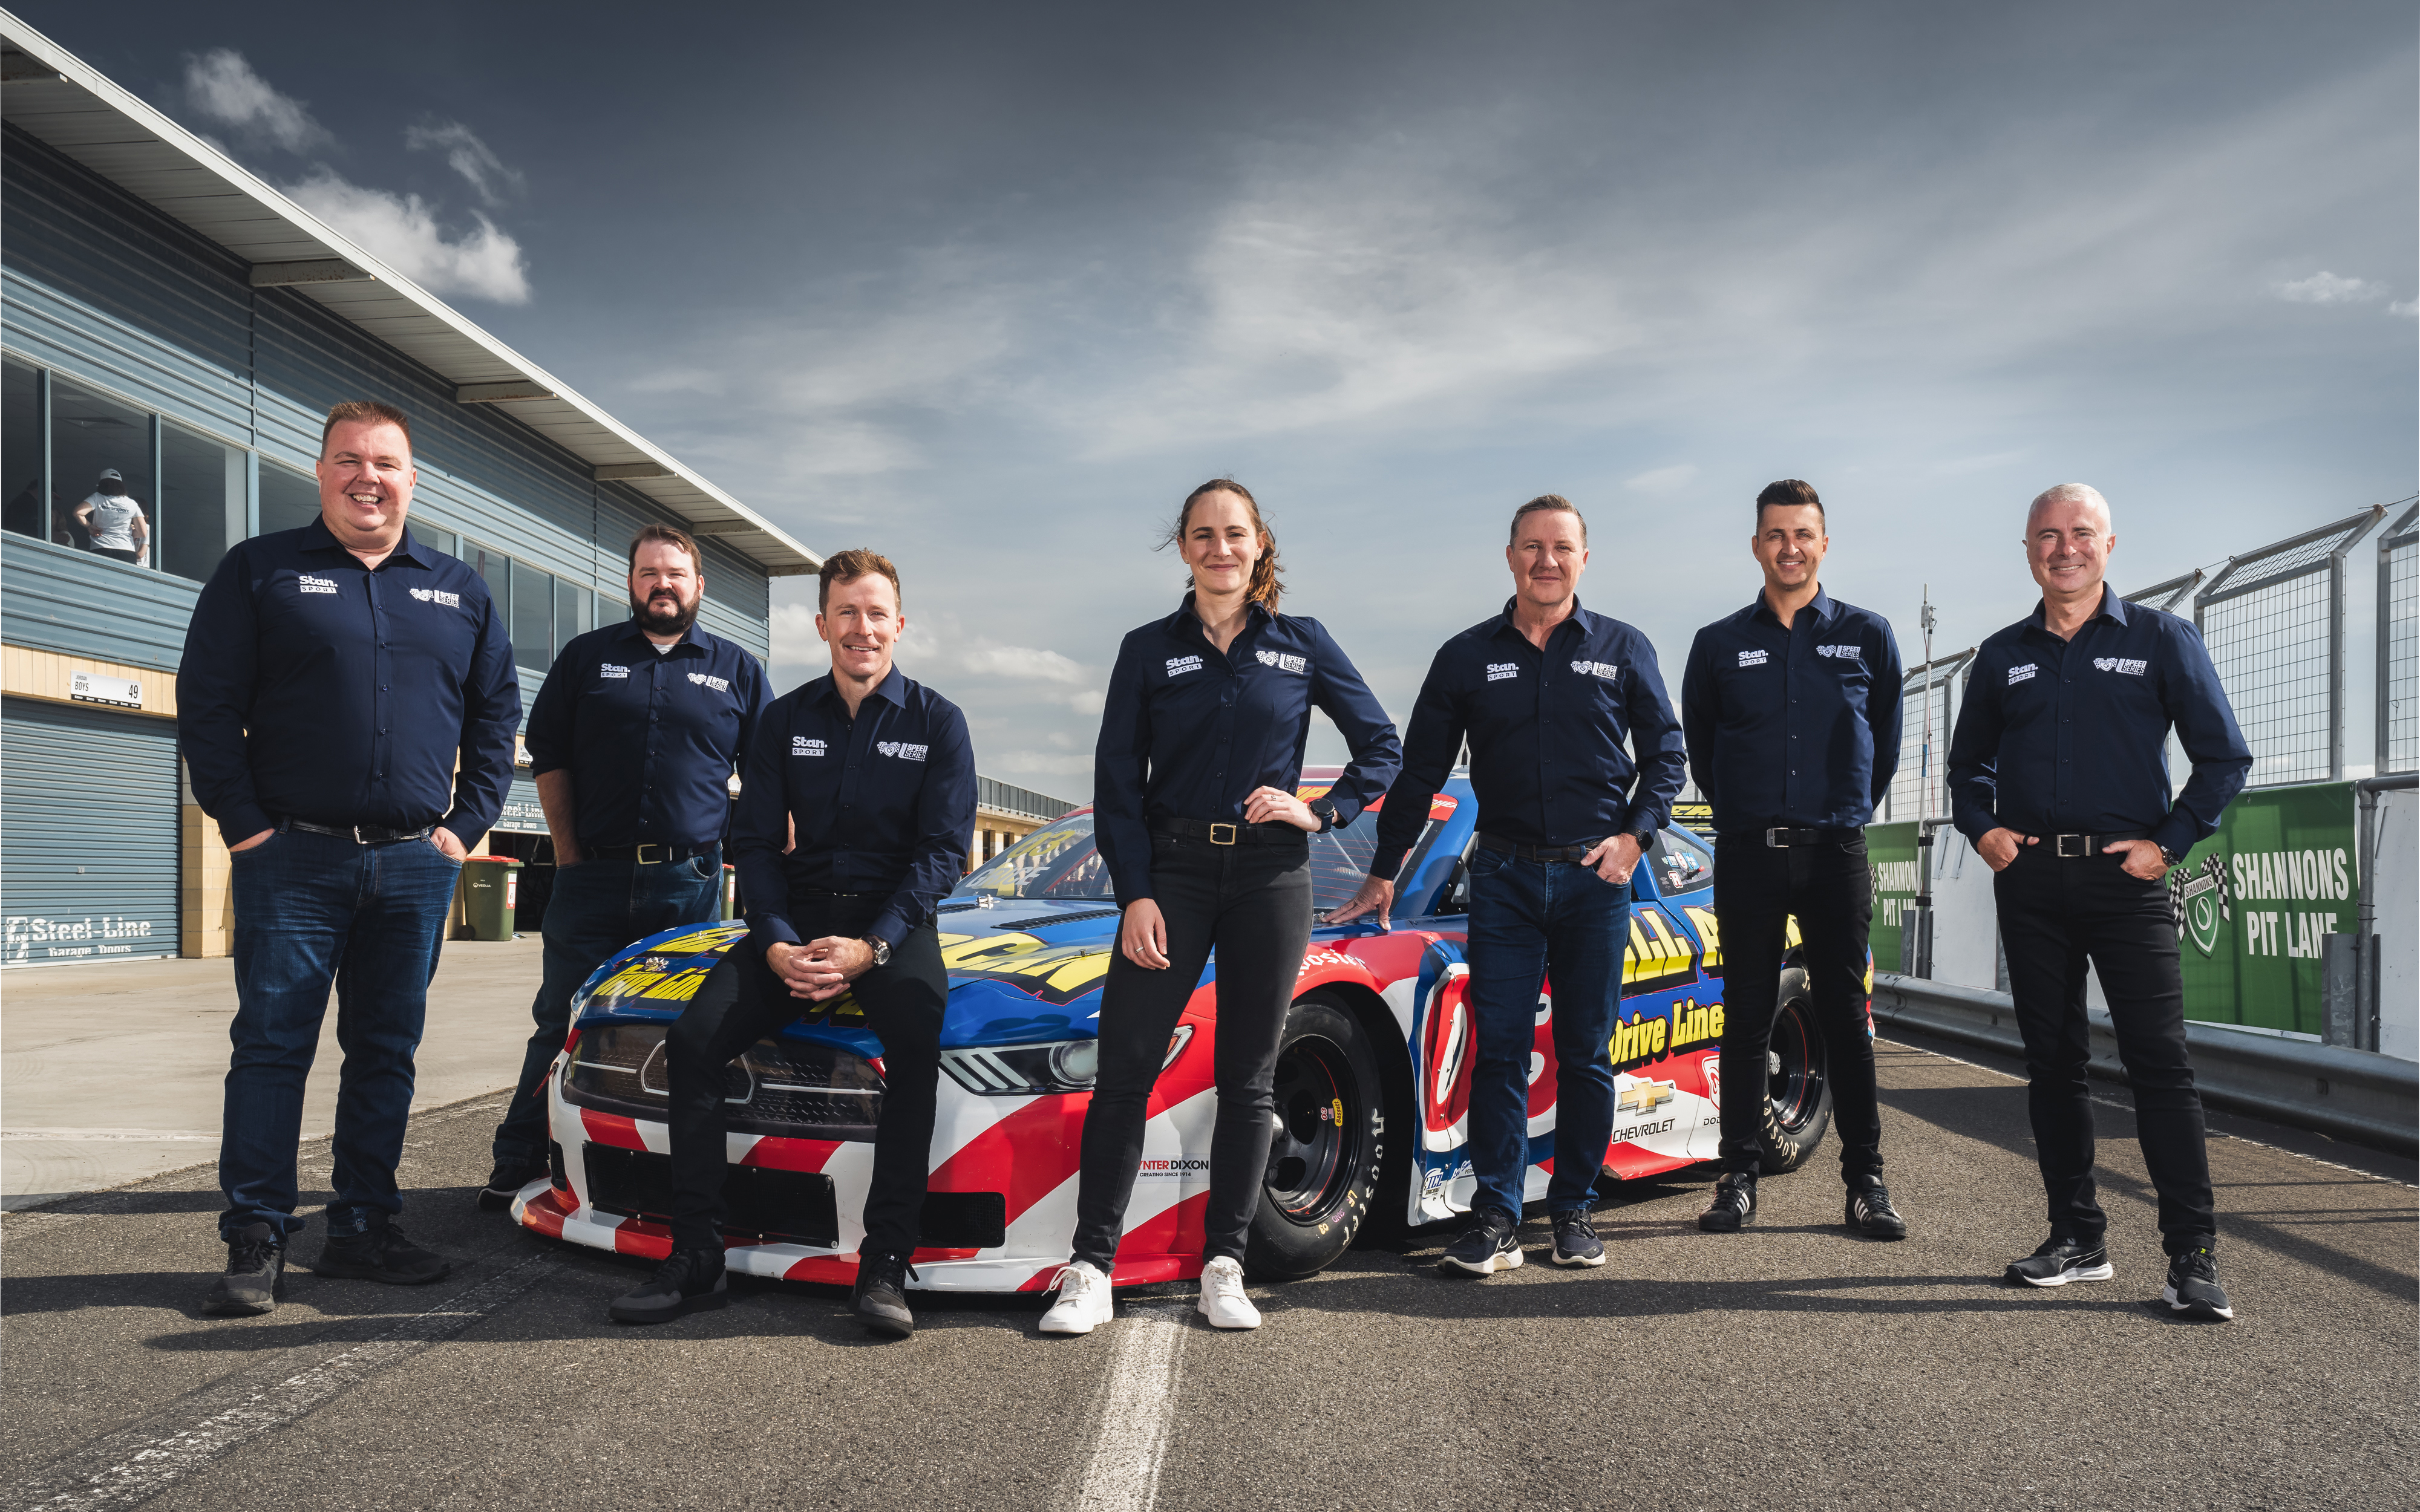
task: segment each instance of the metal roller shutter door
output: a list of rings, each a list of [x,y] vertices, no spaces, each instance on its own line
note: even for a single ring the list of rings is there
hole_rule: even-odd
[[[173,720],[11,698],[0,705],[0,929],[6,929],[0,960],[10,964],[175,955],[178,952],[178,777]]]

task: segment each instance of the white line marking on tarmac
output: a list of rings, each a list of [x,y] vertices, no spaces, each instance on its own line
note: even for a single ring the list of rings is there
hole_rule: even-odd
[[[286,1379],[262,1384],[207,1387],[187,1401],[137,1428],[109,1436],[97,1449],[71,1454],[0,1497],[0,1507],[61,1512],[132,1506],[149,1500],[238,1445],[293,1422],[377,1373],[460,1333],[561,1268],[565,1262],[544,1255],[530,1257],[436,1306]]]
[[[1149,1512],[1156,1503],[1162,1463],[1170,1443],[1186,1330],[1182,1312],[1168,1304],[1129,1306],[1124,1319],[1109,1325],[1119,1330],[1092,1456],[1069,1505],[1076,1512]]]

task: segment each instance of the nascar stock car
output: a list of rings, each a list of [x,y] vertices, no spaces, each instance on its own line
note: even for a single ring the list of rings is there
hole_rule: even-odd
[[[1365,921],[1316,930],[1304,958],[1276,1070],[1271,1150],[1246,1264],[1264,1278],[1300,1277],[1330,1264],[1363,1232],[1447,1220],[1466,1210],[1473,1188],[1465,1122],[1475,1042],[1463,949],[1476,805],[1466,775],[1455,773],[1404,865],[1392,930]],[[1097,1064],[1096,1018],[1119,917],[1085,808],[1032,833],[972,873],[938,909],[950,985],[929,1190],[914,1264],[924,1289],[1042,1291],[1066,1257],[1074,1223],[1080,1133]],[[551,1134],[550,1174],[516,1196],[513,1216],[535,1233],[655,1260],[669,1253],[666,1030],[745,925],[732,920],[675,929],[638,942],[598,968],[576,995],[571,1031],[545,1086]],[[756,1276],[844,1284],[853,1280],[884,1079],[880,1046],[845,994],[760,1041],[724,1072],[729,1121],[726,1263]],[[1712,904],[1713,853],[1688,829],[1662,831],[1635,872],[1630,946],[1613,1048],[1619,1107],[1605,1173],[1637,1179],[1714,1158],[1717,1151],[1723,964]],[[1214,1116],[1215,956],[1169,1043],[1112,1283],[1130,1286],[1197,1276]],[[1764,1171],[1794,1169],[1821,1140],[1831,1116],[1825,1067],[1792,934],[1772,1046]],[[1550,980],[1539,999],[1529,1096],[1529,1199],[1542,1197],[1554,1166],[1557,1074]],[[1351,896],[1365,874],[1376,824],[1366,814],[1347,828],[1311,838],[1315,907],[1324,913]],[[1311,768],[1301,795],[1324,793],[1334,769]]]

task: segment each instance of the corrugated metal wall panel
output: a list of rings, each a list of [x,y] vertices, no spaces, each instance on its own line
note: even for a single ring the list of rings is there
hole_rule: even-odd
[[[131,567],[98,556],[0,532],[0,638],[13,644],[174,671],[201,585],[168,574]]]
[[[0,704],[0,962],[15,964],[139,956],[174,956],[178,950],[178,789],[174,724],[169,720],[9,698]]]

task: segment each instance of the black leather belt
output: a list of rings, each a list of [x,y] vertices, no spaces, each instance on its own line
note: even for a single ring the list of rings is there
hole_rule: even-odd
[[[428,838],[436,827],[433,824],[408,830],[361,825],[343,826],[322,825],[290,818],[281,821],[280,828],[349,839],[361,845],[390,843]]]
[[[675,845],[647,842],[630,845],[584,847],[584,855],[591,858],[632,860],[642,865],[660,864],[687,859],[708,854],[716,848],[715,844],[696,845]]]
[[[2140,829],[2099,834],[2061,834],[2044,837],[2053,841],[2056,856],[2066,858],[2099,856],[2106,844],[2149,839],[2149,833]]]
[[[1858,828],[1804,826],[1777,826],[1746,832],[1767,848],[1786,848],[1807,845],[1846,843],[1863,838],[1864,831]]]
[[[1239,843],[1270,843],[1291,839],[1305,839],[1307,832],[1282,821],[1259,824],[1214,823],[1162,816],[1150,820],[1150,829],[1156,834],[1206,841],[1216,845],[1233,845]]]
[[[1531,861],[1585,864],[1584,858],[1600,841],[1562,847],[1538,846],[1482,833],[1477,837],[1477,843],[1481,848]]]

